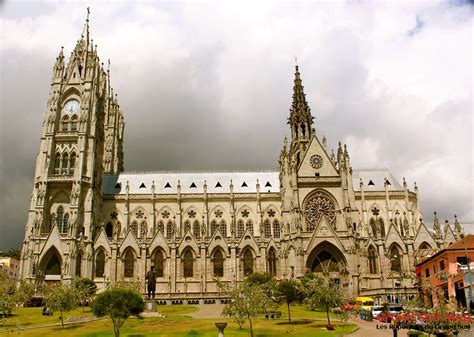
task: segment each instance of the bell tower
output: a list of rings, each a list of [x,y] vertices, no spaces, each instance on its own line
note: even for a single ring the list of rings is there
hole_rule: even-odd
[[[91,277],[92,243],[101,224],[102,186],[104,173],[120,173],[123,169],[123,157],[122,148],[124,121],[117,100],[110,85],[110,71],[105,69],[97,54],[97,49],[89,35],[89,10],[82,34],[66,63],[62,47],[54,65],[51,85],[36,164],[34,184],[23,243],[21,263],[21,277],[33,280],[69,279],[75,276]]]

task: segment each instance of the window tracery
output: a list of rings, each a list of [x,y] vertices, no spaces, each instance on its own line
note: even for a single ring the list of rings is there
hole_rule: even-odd
[[[245,225],[243,220],[241,218],[239,221],[238,219],[237,228],[237,237],[242,237],[245,230]]]
[[[336,211],[335,206],[332,200],[325,194],[321,192],[317,192],[310,196],[306,203],[305,208],[305,217],[308,224],[308,229],[312,230],[318,225],[321,220],[323,216],[326,217],[327,221],[334,226],[336,225]]]
[[[280,238],[280,224],[278,220],[274,220],[273,223],[273,234],[274,238]]]
[[[266,219],[264,222],[264,234],[265,238],[270,238],[271,236],[271,225],[270,220]]]
[[[272,247],[269,251],[267,260],[268,262],[268,271],[271,275],[275,276],[276,274],[276,263],[277,259],[275,249]]]
[[[220,223],[220,228],[219,226],[221,234],[225,237],[227,237],[227,226],[225,220],[222,220]]]
[[[193,224],[193,234],[195,238],[200,239],[201,234],[200,233],[200,225],[198,221],[196,219]]]
[[[372,274],[377,274],[377,255],[375,250],[373,246],[370,246],[368,250],[368,254],[369,272]]]

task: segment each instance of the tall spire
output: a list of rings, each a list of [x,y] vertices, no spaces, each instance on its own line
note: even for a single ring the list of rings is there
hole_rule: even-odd
[[[89,44],[89,21],[90,9],[91,8],[87,7],[87,13],[86,20],[83,31],[82,35],[81,36],[83,40],[85,38],[87,48],[88,50]]]
[[[301,140],[309,140],[312,135],[312,129],[313,119],[304,91],[298,65],[296,63],[295,68],[295,74],[293,90],[292,104],[290,110],[290,116],[287,123],[290,124],[292,134],[292,145]]]

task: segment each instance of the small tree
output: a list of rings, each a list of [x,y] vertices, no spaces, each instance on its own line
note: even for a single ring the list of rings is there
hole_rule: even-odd
[[[144,310],[144,303],[141,295],[135,291],[130,289],[115,288],[115,289],[108,290],[98,295],[92,303],[91,307],[94,314],[98,317],[108,316],[113,323],[115,336],[120,337],[120,329],[129,316],[133,315],[137,315]]]
[[[31,298],[33,294],[34,290],[32,285],[23,280],[18,282],[13,279],[8,277],[4,272],[0,272],[0,315],[4,317],[10,315],[15,306]]]
[[[60,316],[62,327],[64,327],[64,313],[72,310],[78,306],[80,297],[77,289],[74,285],[61,282],[61,283],[50,287],[46,289],[45,296],[45,300],[46,306],[50,308],[53,312],[58,311],[60,312]]]
[[[332,328],[329,315],[330,309],[341,305],[348,299],[348,295],[343,287],[339,284],[328,278],[323,278],[316,275],[305,279],[304,288],[306,295],[306,302],[311,309],[322,308],[326,310],[328,324],[328,328]]]
[[[291,319],[290,304],[296,301],[302,300],[303,296],[300,284],[296,281],[290,280],[288,281],[283,281],[279,282],[276,286],[276,292],[277,296],[285,301],[287,305],[288,313],[288,320],[291,324]]]
[[[77,278],[74,283],[74,285],[76,288],[78,292],[79,298],[79,303],[83,306],[85,306],[91,303],[94,296],[97,290],[97,286],[96,286],[95,282],[90,279],[86,278]]]
[[[228,291],[227,292],[231,300],[225,307],[223,311],[223,314],[234,318],[241,328],[243,323],[247,320],[249,321],[250,332],[250,336],[253,337],[253,324],[252,320],[256,317],[266,312],[267,309],[273,305],[272,301],[264,290],[261,285],[252,283],[245,282]]]

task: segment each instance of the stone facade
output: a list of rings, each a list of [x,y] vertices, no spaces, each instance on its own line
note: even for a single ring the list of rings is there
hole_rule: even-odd
[[[87,23],[66,65],[62,49],[56,60],[40,145],[21,259],[21,277],[35,282],[69,280],[77,276],[92,278],[102,290],[108,283],[123,280],[139,280],[145,292],[145,273],[153,265],[158,272],[157,289],[159,296],[169,298],[178,294],[190,296],[213,296],[218,293],[217,280],[227,283],[236,283],[253,271],[273,273],[277,279],[298,278],[308,271],[322,273],[348,286],[356,294],[375,296],[383,301],[398,288],[397,295],[414,294],[414,257],[426,251],[440,248],[455,240],[462,230],[457,222],[453,228],[446,223],[443,232],[436,219],[434,232],[423,225],[416,184],[410,191],[404,178],[401,185],[386,169],[352,170],[347,147],[340,144],[335,153],[328,150],[325,138],[319,136],[313,126],[313,118],[306,100],[299,71],[296,66],[290,117],[291,140],[285,139],[279,158],[279,170],[272,172],[208,172],[123,174],[123,151],[124,119],[110,83],[110,74],[100,62],[89,36],[89,27]]]

